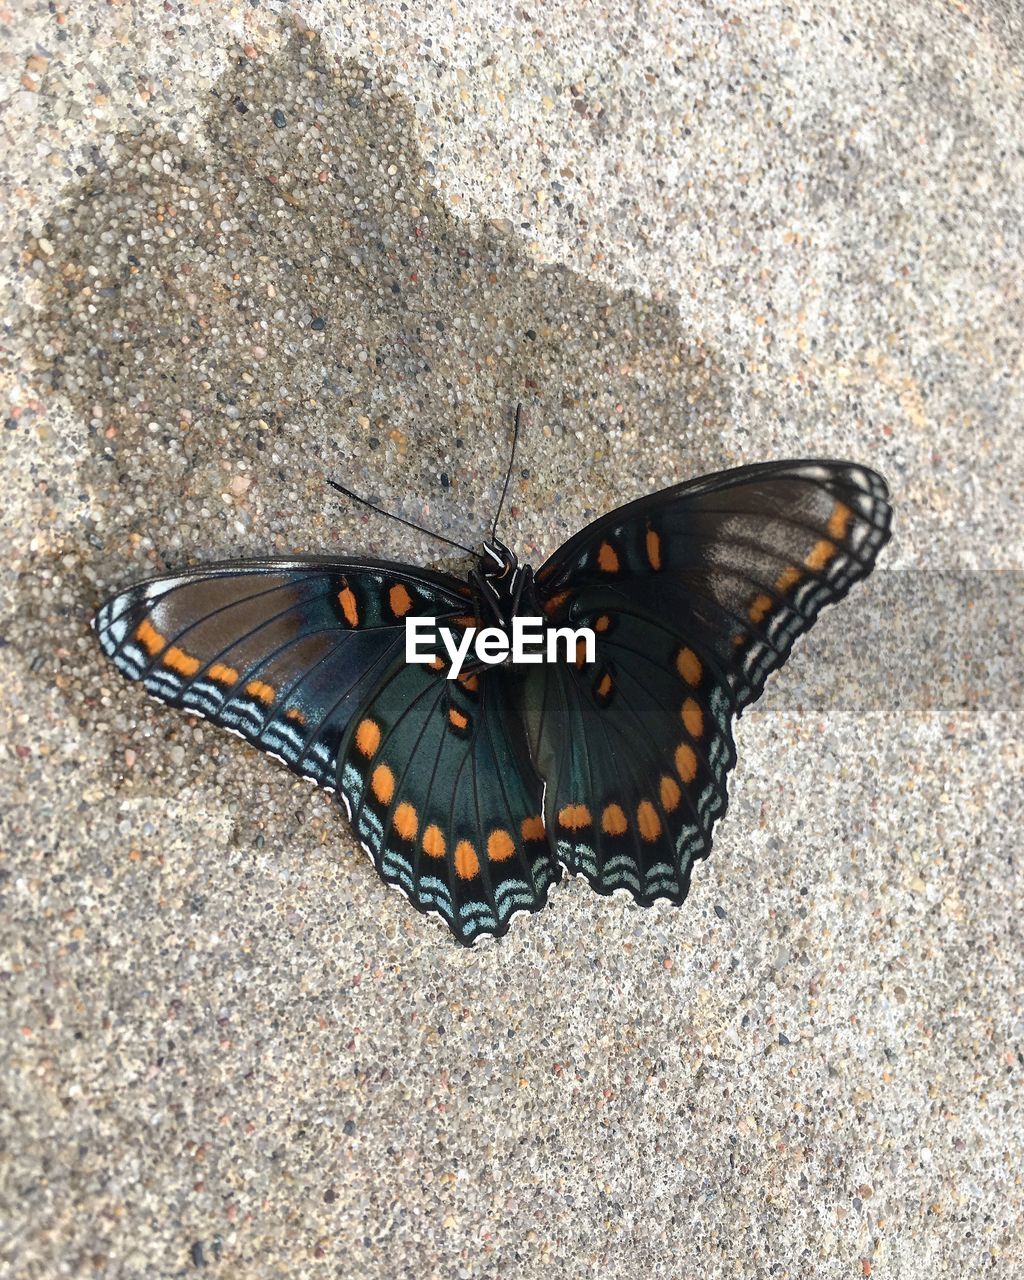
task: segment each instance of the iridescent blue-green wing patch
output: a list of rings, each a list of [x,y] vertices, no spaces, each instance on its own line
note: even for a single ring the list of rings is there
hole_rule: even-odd
[[[602,893],[622,888],[644,904],[662,896],[678,902],[687,891],[692,863],[710,850],[713,823],[726,808],[726,774],[735,761],[730,719],[761,694],[768,675],[785,661],[797,637],[811,627],[824,606],[841,599],[855,582],[867,576],[889,535],[891,514],[885,483],[876,473],[854,464],[815,461],[772,463],[719,473],[638,500],[603,517],[568,541],[536,574],[544,611],[550,625],[593,626],[597,634],[597,663],[571,664],[532,673],[525,684],[523,710],[535,763],[547,781],[546,820],[558,856]]]
[[[176,575],[167,575],[130,587],[102,605],[94,624],[101,647],[121,673],[164,702],[203,715],[279,758],[295,772],[331,790],[335,788],[338,748],[353,714],[404,652],[406,616],[452,617],[465,611],[468,588],[455,577],[382,562],[292,559],[218,564]]]
[[[470,944],[481,934],[504,935],[515,913],[539,911],[561,873],[547,842],[542,815],[541,784],[526,755],[524,734],[508,690],[513,678],[507,670],[491,669],[450,682],[439,669],[399,664],[360,709],[341,748],[338,791],[359,838],[385,880],[401,888],[419,910],[440,913],[461,943]]]

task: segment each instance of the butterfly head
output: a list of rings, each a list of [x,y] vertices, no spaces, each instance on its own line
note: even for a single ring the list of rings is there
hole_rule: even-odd
[[[483,542],[479,568],[480,575],[487,580],[494,581],[510,578],[518,566],[518,558],[513,552],[497,539]]]

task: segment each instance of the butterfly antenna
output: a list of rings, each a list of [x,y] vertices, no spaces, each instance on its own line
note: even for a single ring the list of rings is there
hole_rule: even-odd
[[[327,483],[333,488],[352,500],[380,514],[397,521],[410,528],[446,543],[471,555],[475,554],[471,548],[444,535],[388,511],[360,496],[334,480],[328,478]]]
[[[516,406],[512,444],[510,458],[502,492],[492,528],[492,541],[496,540],[498,524],[508,489],[513,468],[520,426],[521,408],[521,403]]]

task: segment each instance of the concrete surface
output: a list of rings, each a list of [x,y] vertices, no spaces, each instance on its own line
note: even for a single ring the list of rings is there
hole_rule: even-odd
[[[1021,905],[1022,231],[1024,140],[1020,9],[988,0],[869,3],[465,4],[84,4],[17,3],[2,14],[5,355],[2,803],[4,1086],[0,1268],[13,1277],[264,1276],[931,1277],[1024,1274]],[[535,564],[588,516],[683,476],[764,458],[821,454],[858,458],[888,475],[897,509],[896,535],[875,578],[824,620],[740,726],[731,808],[685,907],[645,912],[571,884],[497,946],[466,953],[379,883],[329,800],[229,736],[149,702],[101,661],[87,622],[105,593],[149,571],[223,556],[343,549],[440,564],[438,545],[345,504],[323,484],[329,474],[459,538],[478,538],[494,508],[516,399],[528,424],[505,537]]]

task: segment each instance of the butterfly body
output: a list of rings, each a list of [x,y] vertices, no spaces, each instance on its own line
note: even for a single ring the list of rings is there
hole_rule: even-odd
[[[694,863],[710,851],[712,825],[726,808],[726,775],[735,762],[731,725],[823,609],[869,573],[889,534],[890,510],[882,478],[855,464],[811,461],[761,464],[687,482],[610,512],[574,536],[535,572],[494,539],[466,578],[392,562],[324,557],[217,564],[129,587],[102,606],[95,623],[101,646],[122,673],[160,699],[231,729],[336,795],[383,880],[400,887],[420,911],[438,911],[461,943],[504,933],[517,912],[539,910],[565,867],[605,895],[623,890],[641,904],[685,899]],[[427,618],[455,633],[479,626],[508,631],[516,617],[541,617],[547,627],[589,627],[597,640],[592,661],[581,648],[561,662],[532,665],[468,663],[453,680],[442,657],[424,666],[405,661],[405,625],[410,617]]]
[[[495,626],[506,633],[510,632],[513,620],[517,616],[536,616],[539,610],[532,566],[519,566],[518,556],[497,539],[484,543],[478,566],[468,575],[477,616],[483,625]]]

